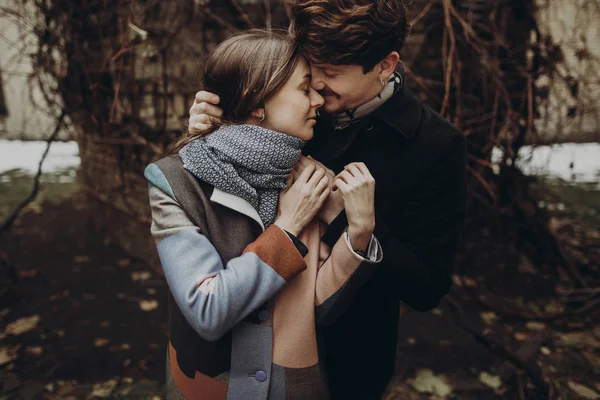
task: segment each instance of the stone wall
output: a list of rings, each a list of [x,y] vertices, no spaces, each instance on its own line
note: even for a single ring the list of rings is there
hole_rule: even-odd
[[[14,11],[25,16],[23,20],[16,19],[8,13],[0,12],[0,66],[1,70],[0,85],[0,139],[19,140],[44,140],[54,129],[55,121],[47,115],[46,103],[39,88],[35,82],[30,81],[30,75],[33,71],[31,55],[37,47],[36,37],[31,30],[30,21],[35,20],[35,10],[22,1],[8,0],[0,0],[0,8]],[[58,136],[58,140],[67,140],[71,138],[67,130],[63,129]],[[5,112],[2,111],[2,105],[5,105]]]
[[[555,63],[552,73],[540,75],[536,83],[540,94],[539,109],[540,114],[536,122],[536,127],[539,134],[539,141],[547,143],[558,142],[600,142],[600,23],[600,3],[596,1],[580,0],[568,1],[548,0],[537,0],[537,18],[541,34],[555,45],[553,58]]]

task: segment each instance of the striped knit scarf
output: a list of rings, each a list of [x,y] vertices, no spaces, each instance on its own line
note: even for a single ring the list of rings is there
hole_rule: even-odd
[[[399,62],[395,72],[390,76],[385,86],[379,94],[372,100],[355,108],[328,116],[336,131],[341,130],[347,127],[376,110],[380,106],[386,102],[390,98],[399,90],[403,87],[405,79],[405,69],[402,63]]]

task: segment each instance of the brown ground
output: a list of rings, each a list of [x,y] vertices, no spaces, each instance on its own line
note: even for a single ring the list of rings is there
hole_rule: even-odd
[[[166,286],[163,280],[144,263],[130,258],[117,246],[86,230],[86,210],[79,208],[75,197],[58,204],[46,205],[23,215],[11,231],[0,239],[0,252],[19,271],[19,285],[8,286],[10,279],[5,272],[0,271],[0,338],[0,399],[73,398],[150,398],[160,396],[164,378],[167,311],[165,306]],[[551,384],[555,399],[600,398],[600,321],[598,307],[555,323],[542,321],[544,317],[567,306],[557,300],[548,277],[535,271],[520,259],[516,277],[504,271],[480,277],[478,268],[471,271],[471,278],[457,280],[450,298],[460,304],[467,327],[458,328],[450,303],[444,301],[440,308],[428,313],[405,310],[401,320],[396,377],[389,389],[386,399],[414,399],[443,398],[445,388],[453,390],[446,398],[469,399],[526,399],[545,398],[525,374],[512,368],[496,369],[506,360],[466,331],[472,330],[501,345],[511,353],[531,347],[529,361],[535,368],[539,367]],[[482,372],[509,376],[497,390],[492,389],[479,380]],[[468,293],[509,293],[497,308],[491,296],[481,302]],[[492,251],[482,250],[483,256],[468,262],[492,265],[498,258]],[[524,311],[537,314],[540,318],[510,316]],[[28,321],[35,323],[18,335],[19,325]],[[506,298],[513,299],[515,304],[507,303]]]

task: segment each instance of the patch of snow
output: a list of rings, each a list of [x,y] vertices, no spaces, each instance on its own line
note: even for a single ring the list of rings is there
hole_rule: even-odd
[[[39,162],[46,148],[46,141],[22,141],[0,140],[0,173],[14,169],[22,169],[29,173],[36,174]],[[79,151],[77,143],[73,140],[68,142],[55,142],[51,144],[49,152],[42,167],[44,173],[56,172],[67,168],[76,167],[80,165]]]
[[[587,143],[581,144],[567,143],[548,146],[525,146],[520,149],[517,164],[527,175],[548,176],[560,178],[567,181],[580,182],[596,182],[600,181],[600,144],[596,143]],[[496,147],[492,154],[492,162],[496,165],[502,156],[502,151]]]

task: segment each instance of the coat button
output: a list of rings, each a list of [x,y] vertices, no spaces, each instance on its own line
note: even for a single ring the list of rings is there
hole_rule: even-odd
[[[260,382],[263,382],[267,380],[267,376],[266,372],[262,371],[257,371],[255,375],[255,379]]]
[[[263,310],[258,313],[258,317],[261,322],[264,322],[268,320],[270,316],[270,315],[269,311],[265,310]]]

